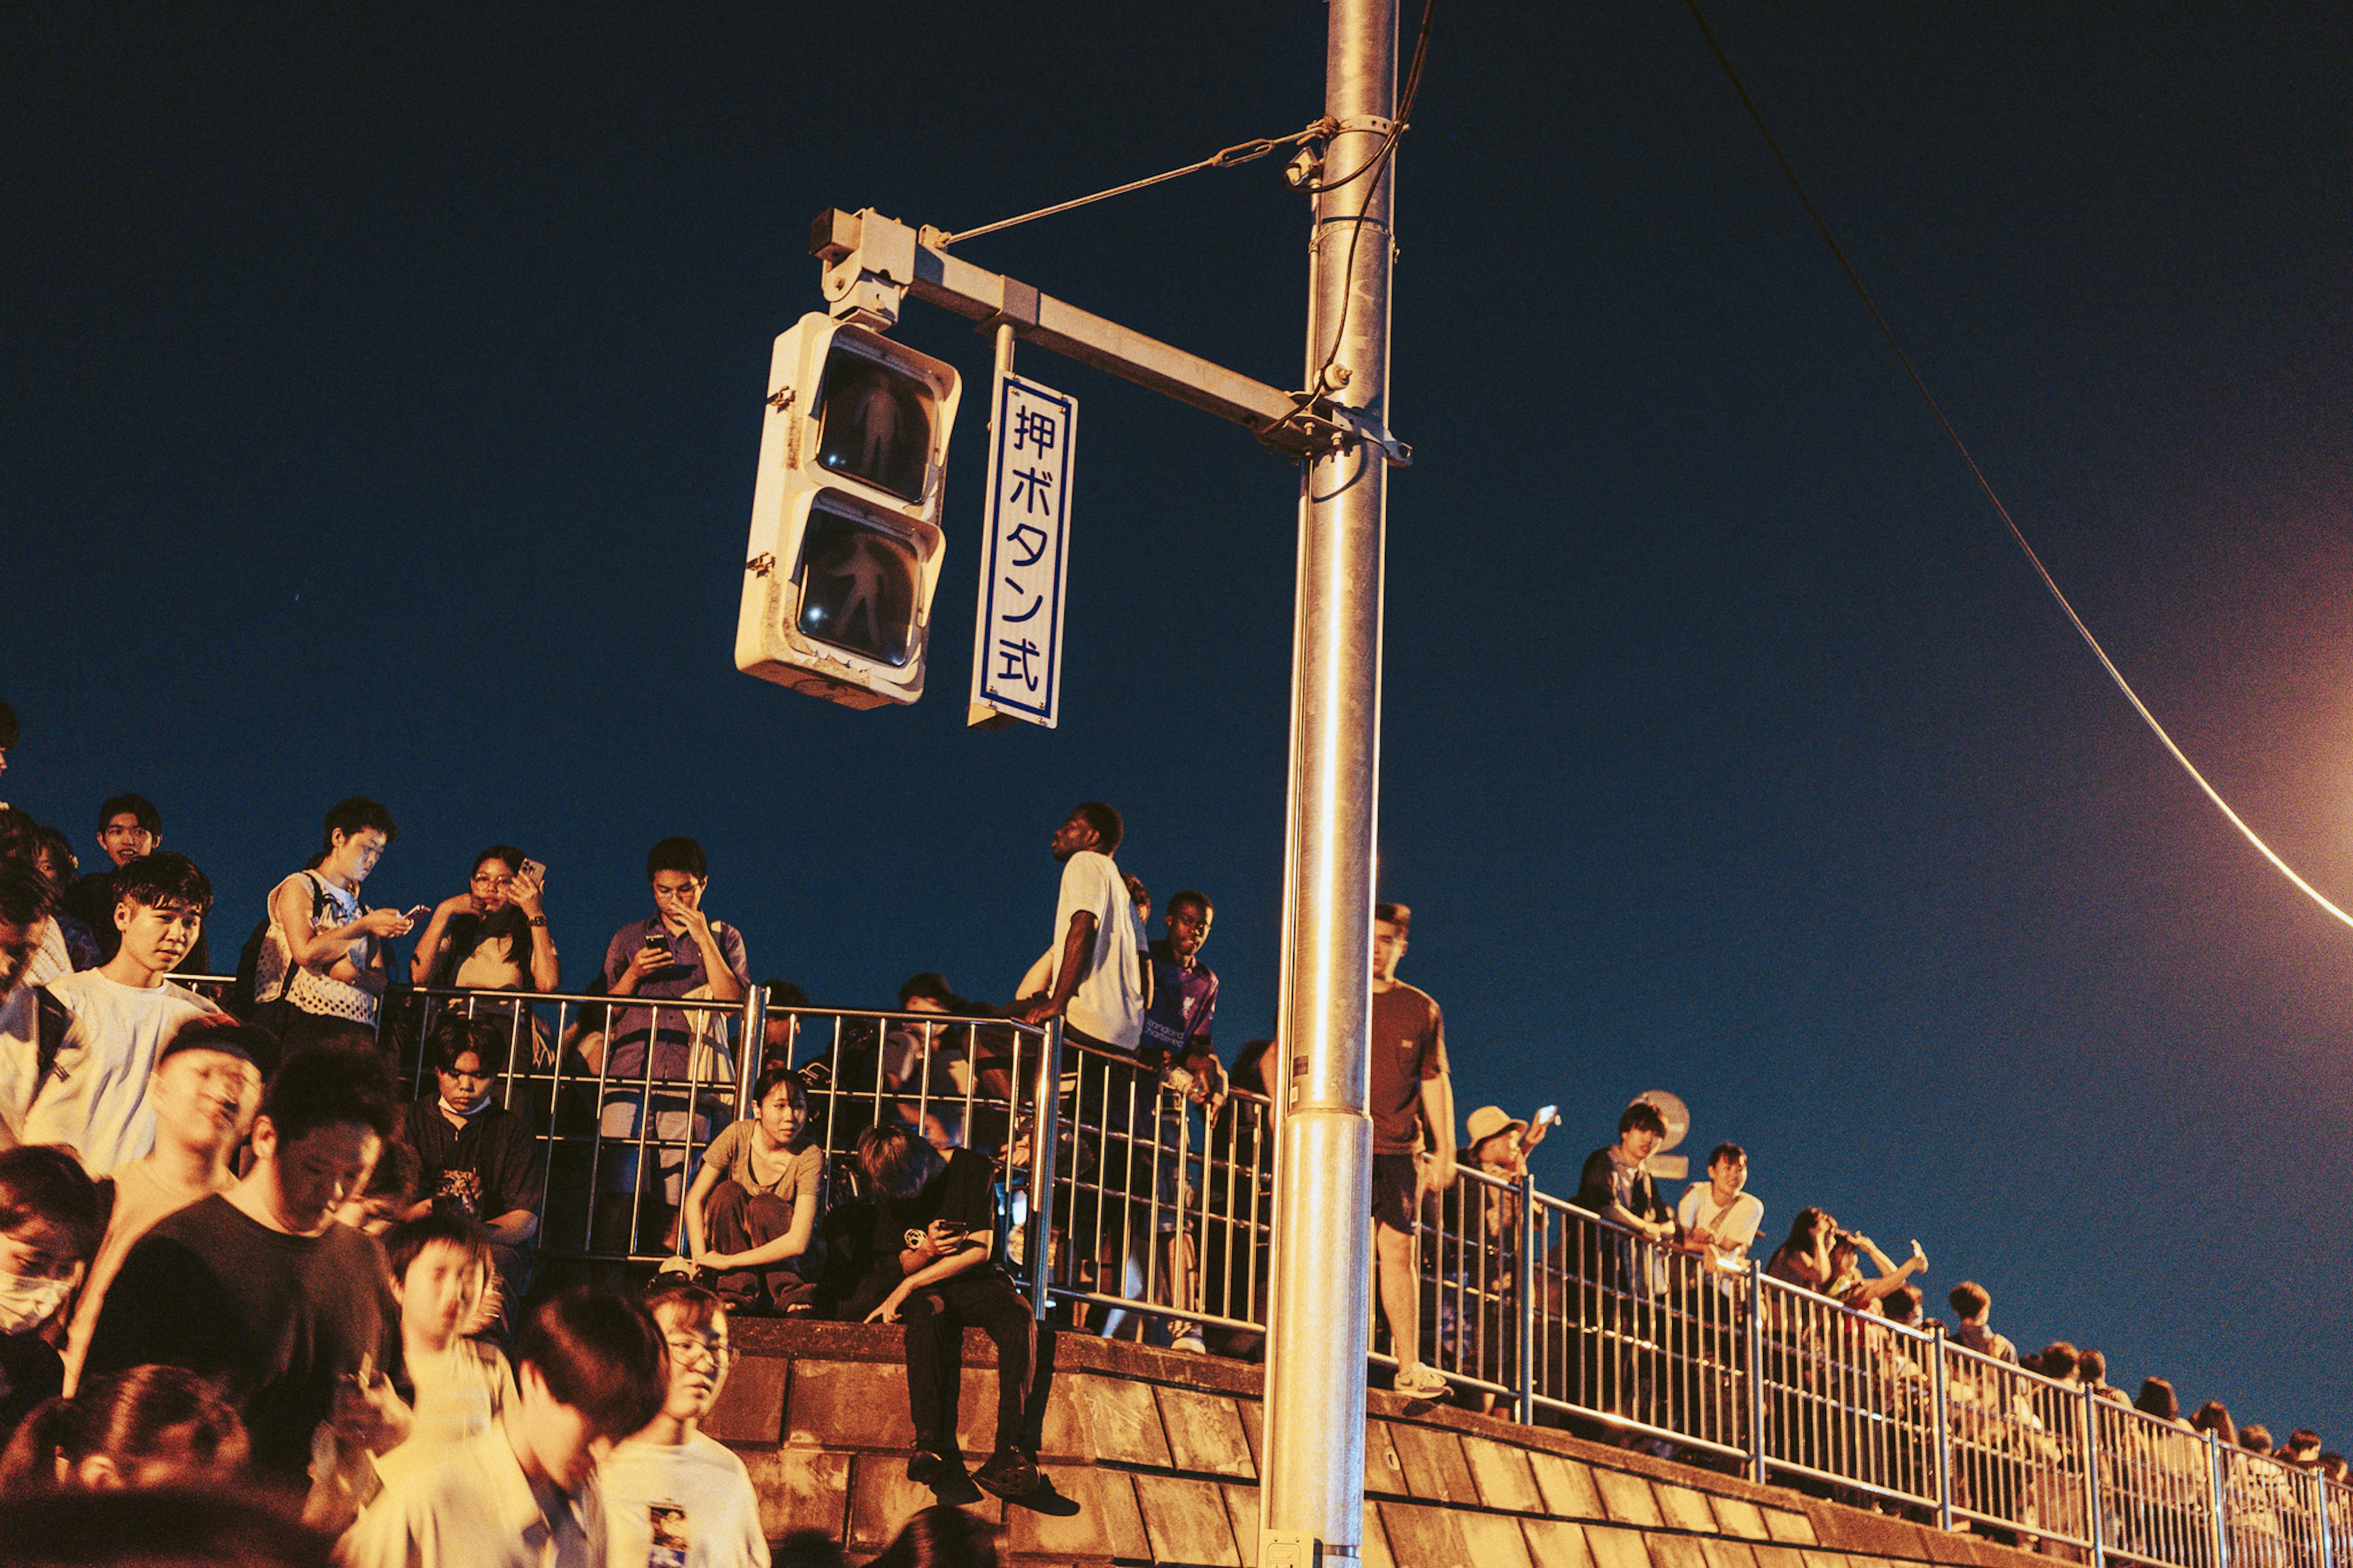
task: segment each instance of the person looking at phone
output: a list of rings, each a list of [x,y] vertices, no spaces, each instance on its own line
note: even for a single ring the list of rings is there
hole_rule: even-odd
[[[388,939],[406,934],[414,921],[399,910],[366,910],[358,892],[397,831],[387,808],[363,796],[340,801],[324,817],[324,847],[312,867],[284,879],[268,899],[269,926],[256,969],[256,1001],[278,1005],[274,1022],[287,1055],[311,1046],[375,1047],[387,972]]]
[[[559,959],[543,906],[544,868],[511,845],[493,845],[477,856],[467,889],[435,907],[411,961],[411,978],[418,985],[551,993],[559,990]]]
[[[869,1129],[858,1139],[858,1163],[874,1192],[874,1226],[862,1276],[847,1311],[870,1322],[903,1322],[908,1394],[915,1441],[906,1471],[909,1480],[932,1488],[943,1503],[976,1500],[972,1483],[1007,1499],[1029,1495],[1041,1486],[1036,1461],[1049,1392],[1051,1331],[1039,1324],[1008,1278],[995,1263],[994,1173],[989,1156],[970,1148],[956,1149],[945,1159],[906,1127],[889,1122]],[[998,1396],[993,1454],[981,1469],[967,1478],[956,1437],[964,1328],[981,1327],[997,1348]]]
[[[610,1008],[606,1042],[583,1047],[587,1068],[607,1079],[599,1127],[604,1140],[593,1233],[598,1251],[626,1247],[641,1255],[655,1250],[683,1196],[684,1140],[700,1146],[710,1141],[713,1117],[730,1110],[725,1090],[685,1092],[684,1084],[733,1084],[734,1075],[725,1058],[725,1018],[711,1010],[616,1005]],[[744,942],[734,927],[709,918],[701,907],[709,884],[705,853],[691,837],[659,840],[648,854],[646,869],[655,913],[620,928],[609,942],[602,971],[609,994],[617,998],[743,1001],[751,984]],[[644,1170],[633,1140],[648,1135],[647,1113],[651,1112],[650,1138],[662,1141],[659,1176]],[[650,1108],[643,1103],[647,1080],[681,1085],[678,1094],[655,1093]]]

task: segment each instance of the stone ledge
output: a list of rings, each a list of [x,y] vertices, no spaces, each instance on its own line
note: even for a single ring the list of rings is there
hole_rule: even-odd
[[[1373,1390],[1367,1395],[1365,1568],[2050,1568],[2047,1557],[1553,1430]],[[1258,1487],[1264,1443],[1259,1367],[1060,1332],[1044,1467],[1082,1511],[1063,1520],[987,1502],[976,1510],[1006,1528],[999,1548],[1008,1564],[1183,1563],[1191,1568],[1256,1568]],[[799,1531],[839,1543],[855,1562],[873,1553],[928,1494],[902,1479],[908,1431],[901,1332],[893,1326],[744,1319],[734,1327],[741,1359],[710,1429],[742,1453],[762,1494],[764,1526],[781,1543]],[[994,1348],[976,1330],[966,1336],[958,1437],[976,1460],[995,1404]],[[813,1559],[806,1550],[779,1558],[780,1568]]]

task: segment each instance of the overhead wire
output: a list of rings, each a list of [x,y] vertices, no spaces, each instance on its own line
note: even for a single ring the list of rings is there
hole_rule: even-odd
[[[2353,916],[2320,892],[2264,841],[2209,781],[2149,709],[2067,597],[2010,511],[1905,349],[1776,138],[1696,1],[1683,0],[1708,47],[1816,229],[1911,383],[2049,594],[2114,684],[2158,742],[2237,831],[2289,881],[2324,911],[2351,928]]]

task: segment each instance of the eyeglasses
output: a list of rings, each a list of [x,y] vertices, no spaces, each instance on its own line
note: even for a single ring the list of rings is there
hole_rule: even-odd
[[[472,886],[486,888],[500,888],[512,886],[514,879],[511,876],[477,873],[470,879]]]
[[[716,1365],[724,1365],[736,1354],[733,1347],[725,1344],[713,1344],[702,1338],[666,1337],[666,1342],[673,1360],[689,1361],[698,1358],[708,1358]]]

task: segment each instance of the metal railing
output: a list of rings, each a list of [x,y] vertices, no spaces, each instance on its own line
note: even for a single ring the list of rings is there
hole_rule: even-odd
[[[1420,1301],[1419,1360],[1525,1421],[1562,1420],[1736,1466],[1754,1480],[1792,1480],[1948,1529],[1968,1528],[2073,1561],[2165,1568],[2353,1568],[2353,1489],[2132,1408],[2114,1390],[2062,1383],[1815,1291],[1648,1239],[1533,1186],[1465,1167],[1449,1190],[1422,1194],[1412,1232]],[[1216,1095],[1048,1026],[928,1014],[766,1007],[764,991],[733,1003],[418,988],[387,996],[387,1025],[419,1091],[427,1082],[421,1042],[445,1008],[502,1020],[510,1047],[501,1103],[531,1119],[548,1165],[539,1246],[543,1258],[643,1265],[676,1249],[676,1208],[704,1148],[749,1102],[764,1062],[788,1060],[809,1084],[810,1137],[827,1151],[835,1200],[857,1192],[857,1136],[887,1118],[935,1143],[984,1149],[997,1164],[1003,1257],[1041,1318],[1059,1305],[1099,1326],[1124,1314],[1220,1331],[1237,1352],[1265,1330],[1278,1120],[1265,1097],[1239,1091]],[[1375,1360],[1398,1361],[1376,1309]],[[208,995],[226,991],[227,977],[174,976]]]

